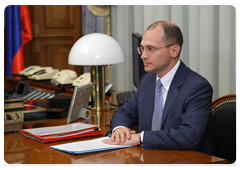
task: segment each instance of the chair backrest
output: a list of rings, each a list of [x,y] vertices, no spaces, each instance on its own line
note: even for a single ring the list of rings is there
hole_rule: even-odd
[[[220,157],[226,159],[231,163],[234,163],[236,159],[236,96],[235,94],[233,95],[227,95],[220,98],[214,101],[213,104],[212,111],[213,109],[212,116],[212,137],[214,153],[214,156]]]

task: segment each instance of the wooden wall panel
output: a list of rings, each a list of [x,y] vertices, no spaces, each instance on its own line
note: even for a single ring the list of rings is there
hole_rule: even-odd
[[[30,5],[29,7],[32,23],[33,33],[34,39],[26,45],[25,54],[25,67],[30,65],[51,66],[54,68],[61,70],[64,69],[71,69],[76,71],[78,76],[82,74],[82,66],[73,66],[68,64],[68,57],[70,50],[73,45],[81,36],[81,5]]]
[[[69,64],[67,68],[65,66],[67,62],[68,64],[68,57],[67,57],[71,48],[72,47],[60,46],[51,46],[53,47],[48,47],[47,52],[48,52],[47,55],[48,56],[47,59],[48,59],[47,63],[55,68],[58,68],[62,70],[62,69],[70,69],[74,70],[74,66]],[[62,61],[60,62],[55,62],[57,61]]]
[[[68,27],[73,28],[73,17],[74,13],[73,6],[61,5],[51,5],[46,7],[46,12],[48,17],[46,19],[46,25],[47,27],[56,28],[61,28]]]

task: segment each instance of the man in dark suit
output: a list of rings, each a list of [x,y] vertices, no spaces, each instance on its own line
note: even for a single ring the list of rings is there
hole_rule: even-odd
[[[172,23],[164,21],[159,21],[149,26],[143,35],[141,45],[138,49],[144,64],[144,68],[147,73],[142,78],[136,94],[130,101],[125,103],[121,108],[114,113],[111,122],[111,138],[103,141],[104,143],[126,145],[134,145],[132,146],[143,145],[143,149],[175,149],[194,150],[209,154],[212,154],[211,135],[211,119],[212,95],[213,91],[211,86],[206,79],[186,67],[184,63],[179,59],[183,40],[182,33],[178,26]],[[139,133],[137,133],[131,129],[133,125],[138,125]]]

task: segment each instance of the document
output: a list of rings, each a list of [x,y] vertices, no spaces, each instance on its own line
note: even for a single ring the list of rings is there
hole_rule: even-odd
[[[51,148],[65,152],[73,154],[82,154],[86,153],[102,151],[107,150],[117,149],[131,147],[133,146],[115,145],[111,145],[103,143],[102,141],[111,137],[102,137],[100,138],[94,139],[92,140],[82,141],[70,143],[65,144],[57,145],[50,146]]]
[[[89,129],[96,127],[97,125],[88,124],[84,123],[74,123],[65,125],[58,126],[46,127],[40,128],[36,128],[24,130],[30,133],[40,136],[44,136],[58,134],[73,132],[75,131]]]
[[[100,128],[96,125],[81,123],[73,123],[71,124],[58,126],[46,127],[38,128],[26,129],[22,129],[21,132],[27,137],[38,141],[44,143],[48,142],[52,142],[62,140],[71,139],[75,138],[91,136],[102,135],[103,133]]]

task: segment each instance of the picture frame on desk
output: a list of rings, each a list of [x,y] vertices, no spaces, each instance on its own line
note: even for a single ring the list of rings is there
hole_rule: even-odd
[[[75,87],[74,90],[72,97],[72,98],[68,114],[66,122],[69,123],[73,122],[80,118],[89,119],[91,115],[91,111],[87,109],[87,108],[89,104],[89,100],[92,92],[93,86],[93,84],[91,83],[81,86],[77,87]]]

